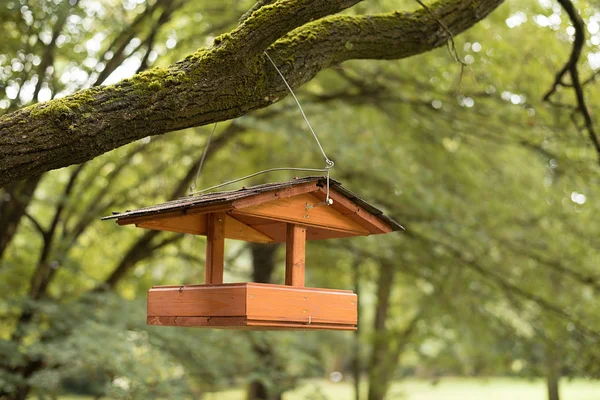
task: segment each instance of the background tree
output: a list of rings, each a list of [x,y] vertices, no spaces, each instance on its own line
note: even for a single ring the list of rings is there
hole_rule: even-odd
[[[350,59],[398,59],[421,53],[443,45],[448,39],[472,26],[497,7],[502,0],[439,2],[426,9],[422,8],[409,14],[394,12],[385,14],[331,17],[308,23],[346,9],[360,1],[356,0],[307,0],[293,2],[281,1],[259,7],[232,32],[218,37],[210,48],[200,50],[168,68],[156,68],[111,86],[83,91],[63,99],[32,107],[1,117],[0,130],[3,143],[12,144],[1,149],[3,158],[1,185],[49,170],[85,161],[133,140],[170,131],[238,117],[252,110],[270,105],[287,94],[285,85],[274,71],[266,68],[264,53],[268,48],[293,87],[307,82],[320,70]],[[285,61],[303,58],[302,65]],[[21,121],[27,121],[27,129],[21,128]]]
[[[151,138],[146,135],[227,118],[269,105],[234,121],[218,125],[199,183],[201,188],[272,166],[320,166],[322,161],[290,98],[281,80],[261,53],[265,47],[294,87],[304,84],[298,94],[335,166],[332,176],[378,205],[408,227],[406,234],[309,244],[307,285],[350,289],[355,284],[352,267],[359,265],[361,290],[360,354],[371,400],[383,398],[395,379],[418,375],[436,382],[448,375],[493,375],[545,377],[550,400],[558,398],[561,377],[598,376],[598,280],[599,246],[597,156],[587,133],[577,134],[571,116],[578,122],[581,112],[569,80],[559,82],[549,104],[542,100],[571,54],[579,30],[558,2],[509,2],[454,40],[455,53],[442,48],[400,61],[342,61],[368,53],[400,58],[443,45],[453,31],[485,17],[462,2],[446,3],[465,11],[447,14],[434,3],[406,2],[398,13],[396,1],[361,2],[334,17],[334,2],[302,2],[308,13],[291,22],[275,3],[241,18],[253,2],[97,2],[82,1],[32,4],[10,1],[0,10],[0,23],[9,36],[0,51],[0,79],[3,89],[0,144],[3,190],[0,205],[0,361],[0,397],[18,398],[67,390],[114,398],[193,397],[231,386],[244,387],[253,398],[275,398],[308,377],[322,377],[337,369],[347,374],[355,357],[351,334],[332,332],[251,334],[145,327],[145,291],[154,284],[202,283],[203,265],[202,238],[120,228],[98,221],[100,216],[185,195],[194,177],[209,129],[195,128]],[[13,141],[23,129],[36,128],[63,142],[64,163],[76,162],[137,138],[142,139],[79,165],[35,175],[51,165],[40,159],[32,176],[17,182],[10,163],[24,161]],[[226,280],[283,280],[283,251],[249,248],[234,242],[228,245]],[[594,90],[599,42],[597,7],[585,3],[579,13],[588,34],[577,63],[588,110],[599,108]],[[170,82],[171,74],[207,64],[207,84],[222,88],[232,109],[225,110],[210,95],[190,97],[194,81]],[[156,100],[156,119],[142,120],[145,112],[122,119],[130,106]],[[88,128],[98,130],[99,143],[86,137],[89,153],[66,143]],[[380,46],[380,37],[362,36],[372,28],[381,33],[383,18],[390,22],[392,46]],[[44,111],[74,99],[85,105],[57,115]],[[273,28],[258,17],[271,18],[282,16],[282,26]],[[154,65],[164,68],[110,85]],[[165,123],[159,108],[176,104]],[[344,30],[351,21],[360,21],[358,33]],[[259,36],[254,40],[241,40],[253,27]],[[57,97],[50,102],[16,111],[20,107]],[[261,180],[285,180],[292,176],[272,175]],[[111,131],[125,133],[114,140],[103,135]],[[95,109],[105,101],[116,100],[108,109]],[[398,34],[417,25],[415,36]],[[474,2],[475,7],[496,7],[491,2]],[[270,262],[253,262],[262,251]],[[309,16],[327,16],[306,24]],[[100,86],[74,95],[77,89]],[[203,43],[209,48],[193,53]]]

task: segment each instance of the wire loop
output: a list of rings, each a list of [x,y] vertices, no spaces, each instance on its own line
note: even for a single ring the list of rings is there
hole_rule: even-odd
[[[196,188],[196,183],[200,174],[211,140],[216,128],[217,123],[214,125],[205,147],[194,182],[190,187],[190,196],[196,195],[250,178],[265,173],[277,171],[301,171],[322,172],[326,172],[326,197],[325,204],[331,206],[332,202],[329,196],[330,192],[330,171],[335,165],[333,161],[328,158],[315,132],[309,122],[300,103],[291,87],[277,66],[265,50],[264,54],[273,66],[289,91],[296,103],[300,111],[305,122],[313,136],[325,160],[326,165],[323,169],[309,168],[294,168],[290,167],[276,168],[272,168],[264,170],[239,178],[232,180],[196,192],[192,191]],[[310,324],[310,316],[309,321]]]
[[[334,162],[329,159],[326,154],[315,132],[309,122],[300,103],[291,87],[277,66],[265,50],[264,52],[265,55],[271,63],[283,81],[296,103],[301,113],[319,148],[325,160],[327,167],[325,168],[331,168],[334,166]]]
[[[203,153],[201,159],[195,178],[192,184],[189,189],[190,195],[192,195],[194,190],[196,187],[197,181],[201,171],[210,143],[217,126],[218,122],[216,122],[213,127],[208,139]]]
[[[325,168],[321,169],[315,168],[305,168],[283,167],[278,168],[272,168],[260,171],[249,175],[222,183],[202,190],[191,193],[191,195],[201,194],[208,191],[239,182],[244,180],[261,174],[278,171],[296,171],[319,172],[326,172],[329,177],[329,169]],[[327,191],[328,193],[329,187],[329,179],[327,179]],[[327,195],[327,200],[329,197],[327,193]]]

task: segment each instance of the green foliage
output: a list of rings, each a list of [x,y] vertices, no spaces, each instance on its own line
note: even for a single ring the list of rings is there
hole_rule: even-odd
[[[372,344],[383,337],[391,352],[402,345],[397,376],[492,375],[545,376],[548,354],[558,354],[564,375],[598,377],[600,353],[599,282],[597,268],[600,264],[599,183],[596,155],[585,137],[578,134],[567,111],[552,107],[540,100],[569,53],[571,39],[566,18],[556,3],[513,0],[454,42],[467,67],[462,71],[445,48],[400,62],[352,62],[324,72],[297,92],[330,158],[337,163],[331,175],[408,227],[405,234],[309,243],[307,259],[307,285],[317,287],[354,288],[353,265],[360,269],[360,354],[365,372]],[[141,141],[89,161],[76,178],[71,193],[64,192],[76,166],[45,174],[15,237],[0,262],[0,387],[10,391],[27,382],[38,393],[56,394],[65,391],[115,398],[197,398],[203,394],[259,380],[274,392],[290,391],[304,377],[321,377],[340,369],[348,377],[353,356],[352,334],[336,332],[233,332],[145,326],[144,296],[151,285],[203,282],[203,238],[160,234],[148,241],[111,293],[94,290],[101,286],[147,232],[99,221],[102,215],[168,200],[185,175],[193,177],[210,129],[206,126]],[[323,159],[290,98],[233,122],[241,130],[210,154],[198,182],[201,188],[270,167],[323,167]],[[102,52],[153,3],[108,2],[96,6],[82,1],[80,6],[68,9],[65,37],[57,47],[54,66],[38,97],[70,94],[91,84],[112,58]],[[54,25],[62,2],[9,2],[0,7],[0,25],[8,37],[0,43],[0,81],[7,92],[0,107],[9,110],[29,104],[45,45],[39,41]],[[136,79],[152,81],[151,90],[158,92],[166,85],[185,84],[185,75],[161,67],[185,56],[206,58],[206,50],[195,50],[231,27],[252,2],[224,2],[214,9],[205,2],[187,2],[157,32],[154,50],[157,68],[115,85],[115,91],[135,87]],[[31,278],[37,272],[45,242],[34,222],[48,230],[59,207],[63,207],[46,261],[54,275],[42,300],[29,298]],[[384,334],[372,330],[378,294],[377,279],[383,263],[394,265],[393,290]],[[251,258],[242,243],[228,244],[225,281],[245,281],[251,274]],[[143,44],[157,18],[135,25],[134,40],[122,57],[137,66],[145,55]],[[597,70],[598,33],[591,33],[580,68],[584,77]],[[345,13],[394,12],[397,1],[363,2]],[[84,113],[88,92],[79,92],[80,108],[33,106],[31,112]],[[596,6],[580,3],[582,15],[591,28],[600,17]],[[598,109],[600,100],[593,82],[585,87],[590,110]],[[42,359],[45,367],[24,378],[16,369]],[[252,349],[254,344],[273,348],[273,363],[267,363]],[[292,178],[290,173],[255,177],[244,185]],[[284,253],[280,249],[273,281],[283,282]],[[415,329],[405,341],[400,338],[416,315]],[[573,95],[563,89],[556,99],[570,104]],[[227,122],[218,126],[215,140],[232,128]],[[34,313],[30,323],[18,323],[25,309]],[[227,35],[213,40],[216,48],[227,41]],[[128,75],[121,70],[107,81]],[[320,390],[305,393],[319,399]]]

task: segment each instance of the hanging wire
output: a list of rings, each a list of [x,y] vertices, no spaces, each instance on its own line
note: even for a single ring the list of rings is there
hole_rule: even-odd
[[[199,191],[193,192],[196,186],[196,182],[200,173],[211,139],[217,124],[216,122],[207,142],[193,185],[190,186],[190,196],[207,192],[208,191],[239,182],[252,177],[266,173],[278,171],[297,171],[322,172],[326,172],[326,194],[325,205],[330,205],[334,202],[330,198],[330,170],[334,167],[334,162],[328,158],[315,132],[309,122],[300,103],[291,87],[277,66],[265,50],[264,54],[271,63],[279,75],[295,101],[322,154],[326,162],[326,166],[320,169],[316,168],[299,168],[287,167],[266,169],[246,176],[229,181]]]
[[[242,181],[249,178],[262,174],[271,172],[282,171],[296,171],[319,172],[326,172],[329,178],[329,168],[305,168],[283,167],[278,168],[273,168],[260,171],[243,177],[232,180],[192,193],[193,195],[202,193],[225,186]],[[327,199],[329,196],[329,185],[328,183],[327,192]]]
[[[197,182],[199,176],[209,147],[212,137],[216,129],[218,122],[216,122],[213,127],[208,139],[203,153],[201,159],[195,178],[192,184],[189,189],[190,195],[193,195]]]
[[[283,81],[296,103],[306,123],[314,138],[318,145],[327,165],[326,168],[331,168],[334,166],[334,162],[329,159],[326,154],[315,132],[309,122],[299,101],[296,96],[294,92],[281,72],[274,62],[265,50],[264,52],[265,55],[271,63]]]

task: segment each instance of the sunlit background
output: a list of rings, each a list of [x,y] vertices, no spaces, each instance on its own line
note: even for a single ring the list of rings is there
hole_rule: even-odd
[[[98,220],[103,216],[184,196],[195,175],[211,127],[200,127],[140,140],[83,164],[50,172],[0,189],[0,396],[25,390],[27,398],[90,399],[204,398],[223,399],[261,398],[261,389],[272,399],[355,399],[357,386],[362,399],[436,399],[543,400],[556,386],[562,400],[600,400],[600,219],[598,158],[573,108],[574,94],[567,86],[554,95],[559,107],[541,100],[570,53],[575,31],[558,2],[549,0],[509,0],[475,27],[455,38],[457,53],[465,68],[446,47],[400,61],[353,61],[325,71],[296,91],[329,157],[336,162],[331,176],[406,226],[406,233],[308,243],[306,286],[351,289],[359,293],[359,332],[243,332],[145,326],[147,290],[153,285],[203,283],[205,238],[124,227]],[[172,63],[212,43],[215,36],[233,29],[254,1],[3,0],[0,4],[0,110],[2,114],[94,86],[112,84],[143,70]],[[219,125],[197,185],[202,188],[271,167],[323,167],[322,156],[290,96],[273,106]],[[254,246],[232,241],[226,247],[225,282],[248,281],[265,274],[273,282],[283,283],[284,247]],[[588,106],[595,118],[600,105],[597,77],[600,66],[600,5],[596,2],[576,1],[588,33],[579,67]],[[418,2],[378,0],[360,3],[345,13],[358,14],[418,10]],[[279,172],[254,178],[243,185],[288,180],[295,174]]]

